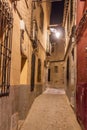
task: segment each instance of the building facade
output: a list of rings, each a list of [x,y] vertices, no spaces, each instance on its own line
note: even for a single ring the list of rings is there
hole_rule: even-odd
[[[49,24],[50,16],[51,4],[49,3],[40,1],[34,2],[31,0],[26,0],[14,1],[16,0],[8,1],[0,0],[0,20],[1,18],[0,25],[0,105],[0,129],[5,130],[18,130],[18,124],[19,120],[24,120],[35,97],[42,93],[44,84],[46,79],[45,78],[46,68],[44,64],[45,58],[46,60],[46,50],[48,42],[47,43],[48,33],[47,28]]]
[[[87,50],[86,45],[87,47],[86,40],[86,15],[87,1],[80,1],[78,0],[77,3],[77,38],[76,36],[77,40],[76,38],[77,42],[77,57],[78,55],[77,64],[77,84],[82,83],[87,82],[87,78],[86,71],[87,67],[86,64],[87,66],[86,59],[86,48]],[[80,61],[82,62],[80,65]]]
[[[83,1],[79,0],[77,0],[77,12],[76,23],[77,27],[76,34],[77,52],[77,80],[76,95],[76,111],[77,117],[82,126],[83,129],[86,130],[87,130],[87,58],[86,60],[87,56],[87,36],[86,38],[87,32],[87,28],[86,30],[87,24],[87,0]]]
[[[50,64],[50,68],[49,66],[48,72],[50,71],[50,79],[48,77],[48,82],[50,85],[50,87],[57,88],[64,88],[64,84],[65,86],[64,81],[64,61],[51,61]],[[49,73],[48,73],[48,74],[49,74]]]
[[[48,55],[47,58],[48,62],[49,60],[48,71],[48,75],[47,79],[48,85],[49,87],[60,88],[64,88],[64,39],[60,38],[61,39],[56,38],[56,35],[54,39],[57,39],[55,40],[51,40],[52,47],[51,50],[52,50],[51,55]],[[53,35],[50,36],[53,37]]]
[[[75,36],[76,22],[76,1],[74,0],[65,0],[64,10],[63,25],[65,29],[65,49],[64,53],[65,67],[65,71],[64,69],[65,73],[64,71],[65,77],[64,75],[66,90],[67,94],[72,105],[74,105],[74,100],[73,96],[75,95],[76,85],[76,77],[77,79],[76,72],[76,55],[77,57],[76,52]]]

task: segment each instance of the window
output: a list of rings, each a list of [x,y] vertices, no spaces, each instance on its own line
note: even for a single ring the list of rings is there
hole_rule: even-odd
[[[37,22],[34,18],[32,21],[31,30],[31,35],[33,48],[36,48],[37,46],[37,42],[38,44],[37,40],[38,30]]]
[[[5,96],[9,94],[10,80],[10,71],[11,57],[11,53],[12,37],[12,30],[13,24],[12,24],[13,22],[12,13],[8,3],[6,2],[1,2],[0,4],[0,8],[4,9],[0,11],[0,96]]]
[[[44,14],[42,6],[40,6],[40,28],[43,33],[44,20]]]
[[[54,72],[57,73],[58,73],[58,66],[54,66]]]
[[[72,22],[73,14],[73,0],[71,0],[70,11],[70,22]]]
[[[37,30],[38,32],[37,24],[36,20],[33,20],[33,25],[32,30],[33,28],[32,35],[32,39],[35,41],[37,38]]]

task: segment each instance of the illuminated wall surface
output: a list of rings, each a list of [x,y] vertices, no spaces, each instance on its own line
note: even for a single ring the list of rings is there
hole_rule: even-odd
[[[35,97],[42,93],[43,89],[43,85],[45,82],[45,72],[46,68],[44,67],[44,63],[46,56],[47,33],[47,26],[49,25],[49,21],[51,5],[50,7],[50,4],[48,9],[48,5],[46,2],[41,4],[40,4],[36,2],[35,5],[35,9],[33,3],[32,5],[32,0],[22,0],[13,2],[8,0],[9,6],[12,7],[13,18],[13,22],[12,41],[12,48],[11,59],[10,78],[10,87],[9,96],[5,96],[0,97],[0,118],[1,116],[0,120],[0,130],[18,130],[18,121],[20,120],[24,120],[33,101]],[[34,20],[35,20],[37,24],[37,28],[35,34],[37,36],[35,40],[34,41],[32,37],[33,25],[32,25]],[[1,30],[0,33],[0,46],[1,44],[1,39],[2,41],[1,34]],[[35,57],[35,66],[32,61],[34,60],[33,57]],[[34,67],[35,73],[31,70],[33,70],[32,66]],[[41,14],[43,14],[43,18],[42,20]],[[20,26],[20,20],[22,25]],[[37,76],[39,72],[40,76]],[[31,83],[32,76],[33,78],[32,82]],[[40,24],[43,23],[43,26]],[[40,65],[40,70],[39,68]]]

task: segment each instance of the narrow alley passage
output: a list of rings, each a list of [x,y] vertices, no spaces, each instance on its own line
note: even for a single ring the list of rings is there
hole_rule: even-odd
[[[63,89],[59,89],[47,88],[45,92],[43,94],[36,98],[32,106],[24,123],[22,127],[21,126],[21,130],[81,130],[81,129],[76,119],[74,112],[71,107],[68,100],[66,95]]]

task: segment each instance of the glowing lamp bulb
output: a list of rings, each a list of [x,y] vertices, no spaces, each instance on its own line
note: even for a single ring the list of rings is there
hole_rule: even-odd
[[[60,36],[60,32],[56,32],[55,35],[58,39]]]

